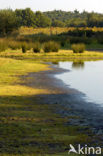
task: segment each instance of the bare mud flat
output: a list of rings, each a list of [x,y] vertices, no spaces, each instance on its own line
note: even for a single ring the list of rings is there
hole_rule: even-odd
[[[63,72],[67,72],[66,70],[56,67],[58,66],[52,65],[51,64],[52,70],[45,71],[37,73],[30,73],[26,76],[24,77],[26,78],[30,77],[32,79],[28,79],[28,83],[25,85],[31,86],[29,87],[34,87],[42,89],[48,89],[49,93],[50,94],[38,95],[42,104],[54,104],[56,105],[56,109],[55,107],[54,110],[57,114],[59,114],[63,117],[71,117],[69,120],[69,122],[67,124],[78,126],[90,127],[94,134],[99,135],[103,134],[103,108],[100,108],[97,104],[90,102],[86,102],[83,97],[85,96],[85,95],[77,90],[69,88],[67,85],[60,80],[55,78],[55,74],[59,74]]]

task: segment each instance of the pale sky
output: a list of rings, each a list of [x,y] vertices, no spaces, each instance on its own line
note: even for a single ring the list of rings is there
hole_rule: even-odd
[[[0,0],[0,9],[9,8],[15,9],[18,8],[25,8],[29,7],[30,8],[34,11],[40,10],[41,11],[45,11],[52,10],[56,9],[57,10],[72,11],[76,9],[80,11],[81,11],[85,10],[91,12],[89,11],[93,11],[103,13],[103,0]]]

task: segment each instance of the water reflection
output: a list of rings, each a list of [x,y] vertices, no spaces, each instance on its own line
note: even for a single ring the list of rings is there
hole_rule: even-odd
[[[86,100],[92,102],[100,104],[103,106],[103,60],[93,61],[85,61],[85,62],[81,60],[82,61],[78,60],[80,61],[66,61],[64,62],[60,61],[58,66],[61,68],[68,70],[68,72],[66,72],[56,75],[57,78],[62,80],[65,83],[72,88],[74,88],[80,91],[86,95]]]
[[[51,62],[55,65],[59,65],[59,61],[55,61],[57,60]]]
[[[74,61],[72,64],[72,68],[77,69],[83,69],[85,66],[85,64],[83,60],[76,60],[78,61]]]

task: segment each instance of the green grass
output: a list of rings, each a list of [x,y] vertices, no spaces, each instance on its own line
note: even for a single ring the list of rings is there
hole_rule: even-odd
[[[17,76],[23,75],[29,72],[38,72],[45,69],[45,68],[48,69],[48,67],[46,65],[38,63],[34,63],[28,62],[24,60],[25,61],[10,59],[0,58],[0,74],[1,72],[0,81],[0,85],[4,84],[8,84],[10,85],[11,83],[15,83],[19,82],[19,77]]]
[[[43,59],[47,58],[45,59],[49,58],[48,59],[52,58],[53,60],[53,58],[56,59],[54,58],[62,59],[62,58],[70,60],[68,59],[103,59],[103,52],[97,51],[86,51],[83,53],[73,53],[73,51],[71,50],[59,50],[59,52],[54,52],[44,53],[42,50],[41,53],[34,53],[31,51],[27,51],[27,53],[22,53],[22,51],[20,50],[11,50],[9,49],[4,52],[1,52],[0,55],[0,57],[11,58],[22,59],[29,58],[34,59],[32,58],[37,59]]]
[[[47,156],[51,155],[56,156],[63,155],[68,155],[69,144],[86,143],[90,141],[90,137],[82,131],[82,127],[78,126],[70,126],[66,124],[69,119],[67,118],[63,118],[52,112],[57,107],[55,104],[49,105],[46,103],[41,105],[41,101],[38,95],[43,94],[50,94],[50,91],[45,89],[41,89],[29,87],[25,85],[32,77],[26,78],[25,76],[25,80],[21,80],[20,76],[25,75],[29,72],[37,72],[50,69],[47,65],[28,60],[17,60],[6,58],[0,58],[0,156],[32,156],[47,155]]]
[[[101,49],[100,50],[102,49],[103,51],[103,44],[99,44],[95,43],[97,44],[90,44],[86,45],[86,48],[89,49],[94,49],[92,50],[99,49],[97,50]]]

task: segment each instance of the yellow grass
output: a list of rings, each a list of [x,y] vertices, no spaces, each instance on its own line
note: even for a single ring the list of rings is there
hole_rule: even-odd
[[[49,69],[47,65],[38,63],[30,62],[23,60],[17,60],[5,58],[0,58],[0,96],[5,95],[16,96],[20,96],[18,95],[22,96],[29,95],[27,96],[45,93],[48,93],[48,91],[40,89],[33,88],[24,86],[25,85],[19,85],[17,84],[22,82],[19,76],[21,75],[25,75],[29,72],[37,72]]]
[[[22,35],[37,34],[42,33],[50,35],[51,34],[59,34],[65,32],[72,31],[76,30],[77,28],[71,27],[59,28],[61,27],[56,27],[42,28],[36,28],[30,27],[32,28],[25,27],[21,27],[19,30],[19,34]],[[103,30],[103,28],[96,28],[98,27],[88,28],[89,27],[84,28],[80,27],[82,28],[78,28],[80,30],[91,30],[95,32],[99,31],[102,32]]]
[[[73,53],[73,51],[71,50],[62,50],[62,49],[57,52],[44,53],[43,51],[40,53],[33,53],[32,51],[28,51],[28,52],[23,54],[21,50],[11,50],[9,49],[4,52],[0,53],[0,57],[4,57],[17,58],[35,58],[33,59],[40,58],[38,59],[47,58],[69,58],[67,59],[76,58],[74,59],[78,58],[82,58],[87,59],[87,58],[89,59],[93,58],[98,59],[98,58],[103,59],[103,53],[98,51],[86,51],[83,53]],[[26,67],[31,69],[33,68],[29,68],[33,65],[31,64],[30,64]],[[37,69],[38,71],[38,68],[34,68]]]
[[[5,86],[0,86],[0,91],[1,89],[0,96],[4,95],[2,96],[28,96],[40,94],[49,94],[47,90],[40,89],[28,87],[19,85],[7,85]]]

